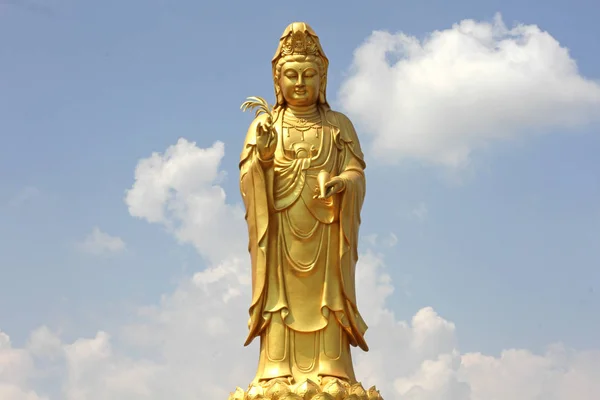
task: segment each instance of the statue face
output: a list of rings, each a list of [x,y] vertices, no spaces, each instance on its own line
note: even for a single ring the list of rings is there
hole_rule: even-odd
[[[315,104],[319,98],[320,78],[317,65],[311,62],[304,62],[290,61],[283,65],[279,83],[281,91],[286,102],[292,106],[307,106]]]

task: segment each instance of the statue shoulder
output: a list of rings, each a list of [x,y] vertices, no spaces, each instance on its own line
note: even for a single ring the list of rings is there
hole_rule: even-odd
[[[346,115],[341,112],[333,110],[329,110],[329,114],[330,112],[334,117],[334,118],[338,120],[340,124],[341,124],[348,125],[346,124],[352,125],[351,121],[350,120]]]
[[[354,155],[364,164],[364,156],[359,139],[353,124],[349,118],[344,114],[340,112],[332,110],[328,110],[327,115],[327,120],[339,129],[339,139],[348,145]]]
[[[330,110],[326,113],[328,113],[328,120],[340,129],[340,138],[346,142],[353,143],[360,148],[360,143],[356,131],[352,122],[346,115],[338,111]]]

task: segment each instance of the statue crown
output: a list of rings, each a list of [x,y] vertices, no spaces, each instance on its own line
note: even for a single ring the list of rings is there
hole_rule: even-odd
[[[318,47],[315,41],[309,33],[305,31],[295,31],[290,33],[287,38],[284,39],[282,49],[282,55],[286,56],[289,55],[317,55],[319,51]]]

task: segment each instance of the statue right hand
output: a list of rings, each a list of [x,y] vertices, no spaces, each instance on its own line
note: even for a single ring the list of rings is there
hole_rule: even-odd
[[[276,133],[274,128],[270,116],[263,122],[259,122],[257,126],[256,137],[256,142],[257,150],[261,159],[267,160],[273,157],[276,148],[277,140]]]

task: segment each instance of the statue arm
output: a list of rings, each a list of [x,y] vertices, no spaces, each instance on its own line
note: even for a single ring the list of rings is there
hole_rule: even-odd
[[[363,167],[358,158],[352,154],[347,154],[344,167],[342,171],[339,176],[344,180],[346,187],[349,182],[361,183],[364,187],[365,181],[365,176]]]
[[[339,128],[339,135],[336,139],[342,150],[342,156],[340,160],[339,172],[339,176],[344,182],[344,186],[340,211],[341,224],[344,240],[346,244],[345,251],[349,251],[354,262],[358,259],[358,232],[361,220],[360,214],[366,193],[366,180],[364,171],[366,167],[363,154],[358,137],[352,123],[346,116],[339,112],[335,112],[335,119]],[[350,297],[355,300],[355,295],[353,292]]]
[[[363,154],[357,134],[353,125],[349,119],[343,113],[335,113],[340,125],[340,141],[343,147],[344,154],[340,168],[340,176],[344,181],[346,185],[352,182],[361,187],[363,194],[365,190],[365,176],[364,171],[366,167]]]

